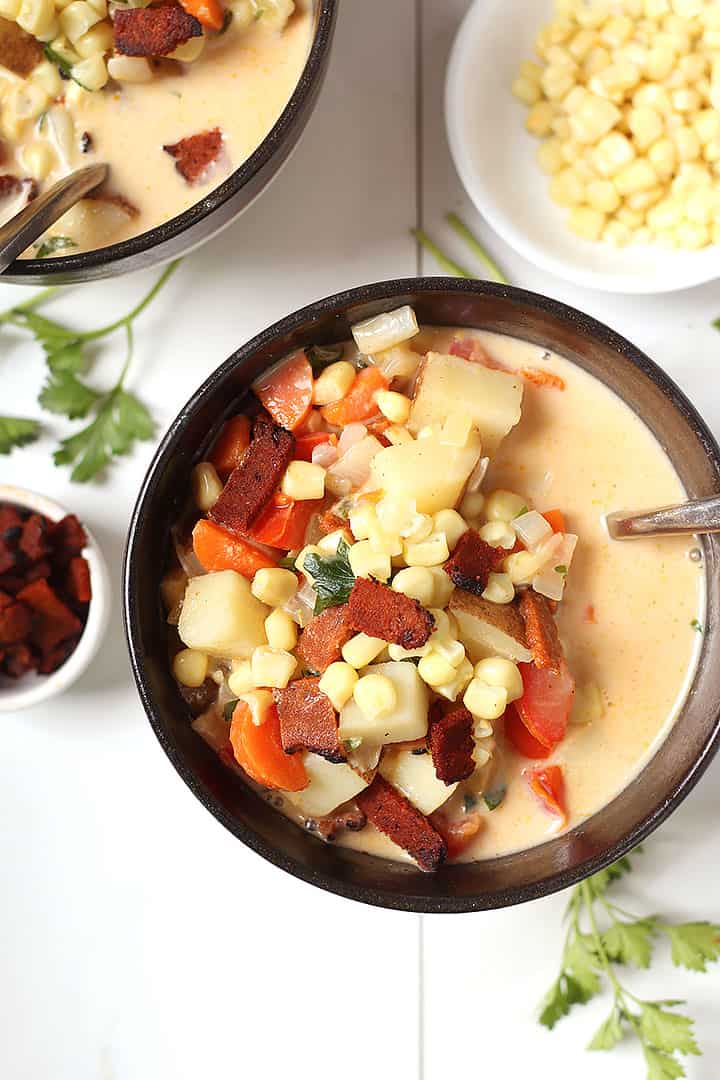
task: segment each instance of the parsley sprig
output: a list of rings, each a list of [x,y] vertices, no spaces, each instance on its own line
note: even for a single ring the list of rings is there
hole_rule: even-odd
[[[346,603],[355,582],[355,576],[349,563],[349,545],[342,538],[334,555],[309,554],[305,556],[303,567],[311,577],[317,597],[313,614],[318,615],[328,608]]]
[[[611,1050],[628,1034],[638,1039],[647,1065],[647,1080],[678,1080],[686,1074],[679,1055],[701,1054],[693,1033],[692,1018],[674,1010],[685,1002],[675,999],[641,1000],[620,981],[616,965],[649,968],[656,940],[663,937],[670,942],[672,962],[677,966],[703,973],[709,963],[720,959],[720,925],[708,922],[668,923],[658,916],[637,916],[623,909],[608,897],[608,887],[632,870],[629,858],[625,858],[587,879],[572,890],[566,914],[569,924],[562,957],[561,971],[542,1002],[539,1022],[551,1029],[576,1005],[586,1003],[608,985],[614,996],[610,1012],[589,1043],[589,1051]]]
[[[58,291],[54,288],[46,289],[0,315],[0,325],[9,325],[29,332],[44,350],[48,375],[38,397],[39,404],[47,411],[75,420],[92,417],[89,424],[61,442],[54,455],[55,465],[73,465],[71,476],[75,482],[87,482],[95,478],[110,462],[112,457],[127,454],[136,440],[148,440],[152,435],[154,426],[148,409],[124,387],[133,352],[133,325],[180,264],[176,260],[164,270],[147,294],[125,316],[94,330],[78,331],[39,314],[36,309]],[[89,368],[88,345],[118,332],[123,330],[127,343],[126,358],[117,381],[108,391],[101,391],[87,384],[83,377]],[[22,418],[0,417],[0,454],[37,439],[40,429],[38,421]]]

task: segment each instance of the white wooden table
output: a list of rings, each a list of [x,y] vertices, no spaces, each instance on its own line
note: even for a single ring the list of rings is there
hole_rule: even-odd
[[[424,918],[364,908],[294,881],[244,848],[200,806],[171,768],[150,730],[132,684],[120,625],[119,567],[129,513],[154,446],[146,444],[110,470],[104,486],[77,487],[51,463],[50,450],[66,430],[61,420],[47,416],[47,436],[35,446],[0,460],[0,477],[44,491],[72,506],[97,534],[115,574],[115,602],[111,630],[91,671],[61,701],[3,719],[0,761],[0,1075],[6,1080],[220,1080],[246,1076],[357,1080],[371,1074],[406,1080],[467,1076],[614,1077],[621,1080],[645,1076],[636,1049],[589,1055],[583,1049],[608,1003],[590,1005],[549,1034],[535,1023],[536,1001],[555,975],[561,946],[562,895],[497,914]],[[448,208],[467,216],[515,283],[573,303],[629,336],[672,374],[720,434],[720,336],[709,324],[720,312],[720,291],[713,285],[668,297],[640,298],[585,292],[541,273],[503,247],[467,206],[449,158],[443,130],[442,95],[446,54],[467,0],[345,0],[330,75],[305,139],[276,184],[230,230],[190,258],[140,324],[132,383],[152,407],[160,434],[199,382],[239,344],[280,316],[314,299],[354,284],[438,269],[418,253],[408,231],[417,222],[465,258],[442,222]],[[689,800],[650,842],[632,883],[637,908],[687,918],[720,917],[718,761]],[[720,970],[705,976],[672,971],[668,963],[635,983],[646,997],[690,997],[706,1056],[688,1064],[694,1080],[716,1080],[720,1064],[717,1012]],[[152,274],[70,290],[51,312],[84,328],[121,314],[148,288]],[[32,416],[42,373],[40,350],[3,331],[0,344],[3,411]],[[120,360],[120,340],[92,373],[98,385],[107,385]],[[0,286],[0,309],[18,300],[17,288]]]

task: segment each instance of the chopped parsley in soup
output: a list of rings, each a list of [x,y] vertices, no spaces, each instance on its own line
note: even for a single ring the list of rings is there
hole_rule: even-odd
[[[108,162],[111,171],[108,185],[70,210],[26,255],[40,257],[99,248],[145,232],[189,209],[243,164],[270,131],[293,92],[304,67],[313,33],[309,0],[185,0],[156,4],[133,0],[0,0],[0,221],[6,221],[36,195],[73,170],[94,162]]]
[[[163,581],[174,675],[193,714],[192,725],[228,765],[298,824],[323,839],[434,870],[445,861],[487,857],[534,845],[582,821],[609,801],[635,775],[673,722],[695,665],[703,607],[702,571],[687,540],[672,538],[612,544],[602,520],[609,510],[667,504],[684,498],[679,479],[651,432],[607,387],[567,360],[518,339],[477,331],[418,327],[413,310],[407,306],[354,326],[352,342],[297,351],[255,383],[252,406],[227,421],[209,455],[192,473],[192,505],[174,530],[176,559]]]

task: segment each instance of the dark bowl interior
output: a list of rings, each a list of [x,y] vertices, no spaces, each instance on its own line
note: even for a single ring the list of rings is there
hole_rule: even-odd
[[[221,184],[186,211],[154,228],[122,242],[84,253],[41,259],[17,259],[2,276],[2,282],[56,285],[95,280],[147,268],[180,256],[209,239],[245,210],[278,172],[298,141],[311,114],[323,83],[332,43],[339,0],[314,0],[314,24],[312,44],[300,79],[286,106],[271,130],[250,157]]]
[[[191,466],[201,459],[225,418],[237,410],[250,383],[264,369],[295,348],[347,339],[353,322],[401,304],[413,304],[421,323],[479,328],[512,335],[556,350],[610,386],[642,417],[671,458],[690,498],[720,493],[719,449],[699,415],[672,381],[640,351],[605,326],[563,304],[522,290],[483,282],[437,278],[400,280],[356,289],[320,301],[284,319],[241,348],[208,378],[171,426],[147,474],[133,517],[126,556],[124,590],[126,628],[136,681],[151,724],[172,763],[199,800],[245,844],[294,875],[330,891],[371,904],[412,911],[459,912],[498,907],[525,901],[569,886],[622,855],[658,826],[686,795],[707,766],[720,741],[720,635],[718,631],[718,590],[709,587],[717,579],[720,538],[703,539],[708,605],[701,660],[682,714],[655,756],[621,794],[599,812],[564,835],[531,849],[488,860],[445,868],[432,876],[405,865],[322,844],[272,809],[229,771],[190,728],[188,713],[168,669],[165,621],[158,596],[159,574],[169,550],[169,528],[186,496]]]

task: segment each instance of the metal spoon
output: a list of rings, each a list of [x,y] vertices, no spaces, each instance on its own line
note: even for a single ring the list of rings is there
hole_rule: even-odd
[[[4,225],[0,227],[0,274],[4,272],[13,261],[77,202],[106,179],[109,172],[108,164],[99,163],[78,170],[63,178],[17,213]]]
[[[720,494],[681,504],[633,514],[623,511],[613,513],[606,516],[605,520],[610,538],[616,540],[625,540],[652,536],[715,533],[720,532]]]

